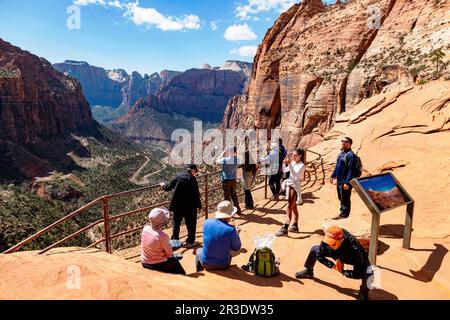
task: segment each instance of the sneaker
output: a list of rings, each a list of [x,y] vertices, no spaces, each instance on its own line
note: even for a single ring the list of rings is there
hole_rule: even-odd
[[[294,225],[290,226],[288,230],[289,232],[293,232],[298,233],[299,231],[298,225]]]
[[[279,201],[279,196],[272,196],[270,200],[273,201]]]
[[[314,273],[313,269],[305,269],[301,271],[300,271],[295,274],[295,277],[298,279],[306,279],[304,278],[313,279],[314,277]]]
[[[283,227],[274,234],[278,237],[289,235],[288,234],[288,230]]]
[[[188,243],[187,242],[184,244],[184,248],[190,249],[198,246],[199,244],[198,242]]]

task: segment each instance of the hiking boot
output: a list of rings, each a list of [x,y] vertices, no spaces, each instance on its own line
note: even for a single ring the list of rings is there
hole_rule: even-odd
[[[290,226],[288,230],[289,232],[293,232],[297,233],[299,232],[299,228],[298,225],[293,225],[291,226]]]
[[[283,236],[287,236],[288,234],[288,230],[283,227],[275,233],[275,236],[279,237]]]
[[[300,271],[295,274],[295,277],[298,279],[313,279],[314,277],[314,273],[313,269],[303,269],[305,270]]]

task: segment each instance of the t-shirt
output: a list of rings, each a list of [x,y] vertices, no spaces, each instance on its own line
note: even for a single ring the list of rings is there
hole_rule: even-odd
[[[237,157],[233,157],[229,156],[231,157],[225,157],[220,160],[220,164],[222,164],[222,170],[221,177],[222,181],[227,180],[233,180],[237,178],[237,170],[239,165],[242,164],[239,158]]]
[[[223,220],[215,219],[209,219],[205,221],[203,229],[203,239],[204,245],[201,259],[204,265],[215,266],[229,266],[231,259],[231,251],[238,251],[241,247],[241,241],[236,229]]]
[[[161,230],[154,229],[150,226],[145,226],[142,233],[141,240],[141,259],[142,263],[149,264],[155,264],[167,261],[169,257],[171,257],[173,253],[172,248],[169,242],[169,236]]]

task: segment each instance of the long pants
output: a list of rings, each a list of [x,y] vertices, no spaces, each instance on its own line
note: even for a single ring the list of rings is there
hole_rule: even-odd
[[[275,196],[279,195],[281,188],[281,182],[282,174],[281,172],[274,175],[271,175],[269,178],[269,185],[273,196]]]
[[[344,189],[344,184],[338,182],[337,185],[337,190],[338,196],[340,203],[340,214],[343,216],[347,217],[350,215],[351,205],[351,197],[352,187],[351,187],[347,190]]]
[[[253,209],[254,207],[254,203],[251,191],[253,182],[253,176],[254,178],[253,172],[249,171],[243,171],[243,186],[245,197],[245,205],[247,209]]]
[[[367,282],[372,275],[371,271],[369,271],[370,263],[367,255],[364,264],[360,265],[352,266],[354,267],[353,271],[354,279],[363,279],[360,288],[360,292],[366,295],[369,291],[369,285]],[[319,246],[313,246],[311,249],[307,259],[304,266],[308,269],[314,269],[314,267],[318,257],[320,251]]]
[[[142,263],[143,267],[152,270],[159,271],[167,273],[176,274],[181,274],[186,275],[186,273],[180,262],[172,257],[165,262],[160,263],[156,264],[146,264]]]
[[[184,218],[187,229],[188,235],[186,242],[190,244],[195,242],[196,231],[197,221],[197,215],[196,211],[192,212],[174,212],[173,221],[174,219],[173,232],[172,239],[175,240],[179,240],[180,227],[183,219]]]
[[[222,183],[223,190],[224,192],[224,200],[227,200],[233,203],[234,206],[238,209],[237,213],[240,215],[241,211],[237,194],[237,183],[236,179],[231,179],[229,180],[224,180]]]
[[[197,272],[203,271],[204,269],[209,270],[223,270],[228,269],[231,263],[231,254],[230,257],[230,261],[228,264],[224,265],[205,265],[202,260],[202,258],[203,248],[198,248],[196,252],[195,262],[196,264],[196,268]]]

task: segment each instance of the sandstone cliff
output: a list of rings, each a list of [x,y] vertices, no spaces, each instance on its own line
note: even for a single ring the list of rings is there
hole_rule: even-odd
[[[146,74],[143,76],[139,73],[135,71],[130,75],[123,69],[106,70],[103,68],[93,66],[85,62],[66,60],[64,63],[58,63],[53,65],[55,69],[80,81],[84,93],[91,106],[107,106],[116,108],[122,105],[127,106],[133,106],[139,98],[144,98],[149,95],[154,94],[163,86],[181,72],[163,70],[161,74],[155,73],[150,76]]]
[[[75,79],[66,76],[56,71],[48,61],[31,54],[0,39],[0,174],[1,180],[19,179],[25,177],[30,177],[54,168],[54,164],[64,166],[72,164],[66,154],[68,150],[82,150],[81,146],[74,140],[66,136],[71,133],[96,131],[89,105],[82,93],[80,85]]]
[[[87,99],[92,106],[96,105],[100,105],[116,107],[122,103],[123,98],[121,90],[122,86],[120,82],[112,80],[105,69],[98,67],[92,66],[85,62],[67,60],[63,63],[58,63],[53,65],[55,69],[67,75],[75,78],[80,81],[84,93]],[[129,78],[128,74],[123,74],[124,78]]]
[[[136,104],[132,107],[128,113],[108,125],[113,130],[119,132],[128,138],[142,143],[158,141],[165,142],[170,142],[172,133],[175,130],[181,128],[191,131],[193,130],[193,120],[183,115],[163,113],[156,110],[153,106],[157,103],[154,94],[144,99],[139,99]]]
[[[407,87],[416,83],[421,83],[447,75],[449,71],[450,19],[450,1],[354,0],[343,4],[339,1],[334,5],[327,6],[319,0],[304,0],[281,15],[266,35],[255,56],[252,77],[246,93],[229,101],[223,120],[222,127],[263,128],[279,128],[289,147],[300,145],[308,147],[322,141],[324,132],[331,128],[337,115],[351,108],[363,99],[382,92]]]
[[[172,79],[172,80],[157,93],[156,99],[152,99],[152,107],[161,112],[170,113],[172,112],[182,114],[188,117],[196,117],[204,121],[213,122],[221,122],[225,108],[229,99],[238,94],[241,94],[244,89],[247,78],[243,71],[200,69],[190,69]]]

